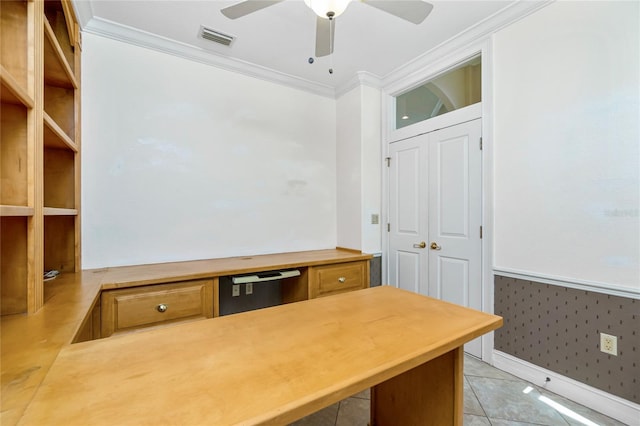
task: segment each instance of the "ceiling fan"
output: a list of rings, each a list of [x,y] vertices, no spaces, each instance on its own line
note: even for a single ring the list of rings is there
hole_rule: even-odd
[[[316,46],[315,57],[322,57],[333,53],[333,45],[335,28],[334,19],[346,10],[351,0],[304,0],[305,4],[316,13]],[[422,0],[354,0],[369,5],[414,24],[419,24],[424,21],[433,8],[433,5]],[[231,19],[236,19],[281,2],[285,0],[246,0],[220,10],[222,14]]]

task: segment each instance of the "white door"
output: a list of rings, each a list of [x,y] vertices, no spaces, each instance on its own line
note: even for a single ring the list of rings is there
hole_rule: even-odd
[[[390,144],[389,209],[390,243],[389,258],[389,284],[408,290],[426,295],[428,294],[427,280],[428,254],[426,247],[428,225],[426,213],[427,198],[420,194],[426,194],[427,188],[427,179],[426,160],[428,135],[421,135],[406,140]]]
[[[394,143],[390,144],[389,207],[390,235],[389,240],[389,284],[475,309],[481,310],[482,304],[481,237],[481,151],[480,146],[481,120],[477,119]],[[464,346],[466,351],[481,358],[480,338]]]
[[[482,308],[481,225],[481,152],[480,144],[481,124],[479,119],[430,133],[428,158],[429,178],[429,223],[428,227],[429,243],[429,295],[447,301],[479,310]],[[479,338],[465,345],[465,351],[481,358],[481,342]]]

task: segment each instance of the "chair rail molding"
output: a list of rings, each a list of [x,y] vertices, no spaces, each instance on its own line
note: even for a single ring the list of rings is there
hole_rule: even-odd
[[[493,267],[493,274],[495,275],[553,285],[587,291],[590,291],[610,295],[640,300],[640,288],[635,288],[616,285],[592,281],[580,280],[572,278],[567,278],[533,272],[501,267]]]

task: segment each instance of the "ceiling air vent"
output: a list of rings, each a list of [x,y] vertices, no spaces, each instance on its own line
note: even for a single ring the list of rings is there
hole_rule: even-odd
[[[212,29],[202,26],[200,28],[200,36],[204,39],[218,43],[227,46],[231,45],[235,38],[234,36],[228,35]]]

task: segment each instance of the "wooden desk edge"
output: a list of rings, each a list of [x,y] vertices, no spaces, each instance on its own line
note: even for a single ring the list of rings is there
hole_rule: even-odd
[[[502,318],[487,314],[487,319],[475,323],[471,330],[456,332],[443,346],[433,345],[419,349],[406,354],[392,362],[382,364],[365,376],[354,376],[336,383],[320,392],[309,395],[302,400],[261,414],[251,419],[246,419],[247,424],[255,424],[281,422],[289,423],[318,410],[341,400],[367,388],[372,387],[411,370],[443,355],[456,350],[460,357],[463,344],[490,331],[499,328],[503,322]],[[383,288],[371,289],[371,291],[390,291]]]

